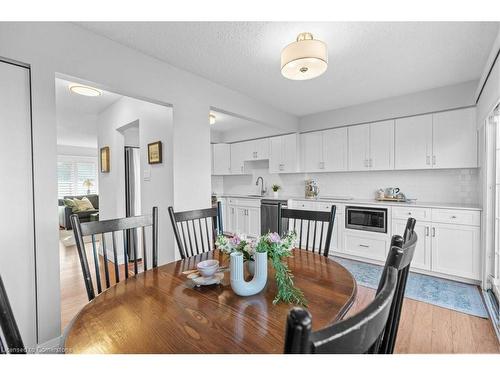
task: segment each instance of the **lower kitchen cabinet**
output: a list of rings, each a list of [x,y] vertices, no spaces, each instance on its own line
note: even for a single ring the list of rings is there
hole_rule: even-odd
[[[260,222],[260,201],[256,200],[242,199],[237,199],[227,198],[227,219],[225,224],[225,232],[233,233],[252,237],[256,237],[260,236],[261,227]]]
[[[359,231],[346,229],[344,232],[343,251],[344,253],[371,259],[383,261],[386,259],[386,255],[390,244],[390,237],[384,234],[370,233]]]
[[[432,270],[437,272],[467,278],[478,280],[480,279],[480,227],[472,226],[449,224],[433,223],[431,228],[432,244]]]
[[[431,240],[430,233],[432,224],[428,222],[419,222],[418,219],[414,228],[418,238],[413,259],[411,265],[411,269],[431,270]],[[393,220],[392,229],[392,233],[395,234],[403,235],[406,227],[407,220],[400,220]]]

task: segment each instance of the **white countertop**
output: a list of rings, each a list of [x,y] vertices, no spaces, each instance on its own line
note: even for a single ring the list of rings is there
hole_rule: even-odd
[[[276,198],[269,196],[258,197],[239,194],[218,194],[217,197],[239,198],[254,199],[260,200],[261,199],[268,199],[287,200],[291,199],[295,200],[323,202],[333,202],[348,205],[371,205],[412,207],[434,208],[472,210],[479,211],[483,209],[477,204],[438,202],[422,202],[424,201],[405,202],[378,201],[374,199],[360,199],[354,198],[349,200],[343,199],[336,199],[333,197],[319,197],[315,199],[307,199],[302,196],[294,196],[280,195]]]

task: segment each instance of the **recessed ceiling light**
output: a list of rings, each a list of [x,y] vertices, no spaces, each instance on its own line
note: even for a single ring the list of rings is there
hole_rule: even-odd
[[[69,88],[71,92],[77,94],[85,96],[89,96],[93,97],[102,95],[102,91],[99,90],[92,87],[80,85],[70,85]]]
[[[210,125],[214,125],[216,121],[216,116],[213,114],[209,114],[209,121]]]
[[[327,68],[327,47],[325,43],[319,40],[315,40],[311,33],[305,32],[298,35],[296,41],[286,46],[281,53],[281,72],[284,77],[293,80],[305,80],[315,78],[319,76],[325,72]]]

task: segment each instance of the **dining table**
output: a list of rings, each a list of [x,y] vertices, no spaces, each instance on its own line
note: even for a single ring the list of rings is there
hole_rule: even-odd
[[[197,353],[201,354],[218,353],[283,353],[287,314],[293,306],[283,302],[273,303],[277,292],[274,271],[268,261],[268,280],[265,288],[256,295],[244,297],[236,295],[230,286],[230,273],[226,271],[220,285],[196,286],[186,275],[185,271],[195,269],[198,262],[209,259],[218,259],[221,266],[229,266],[229,256],[218,250],[213,250],[196,256],[173,262],[137,274],[112,286],[97,296],[81,310],[66,329],[65,346],[66,353]],[[321,329],[342,319],[353,303],[357,290],[357,284],[351,273],[336,261],[321,254],[294,248],[292,256],[284,259],[293,274],[294,285],[302,290],[307,301],[307,308],[311,314],[313,331]]]

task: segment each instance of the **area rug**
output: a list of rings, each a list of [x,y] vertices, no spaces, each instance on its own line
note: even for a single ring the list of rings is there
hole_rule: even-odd
[[[410,272],[405,293],[405,297],[415,300],[458,311],[467,314],[484,318],[488,317],[487,311],[478,287],[472,285],[417,273]],[[335,261],[341,264],[352,273],[358,284],[369,288],[376,289],[381,276],[383,267],[367,263],[336,257],[334,257]]]

